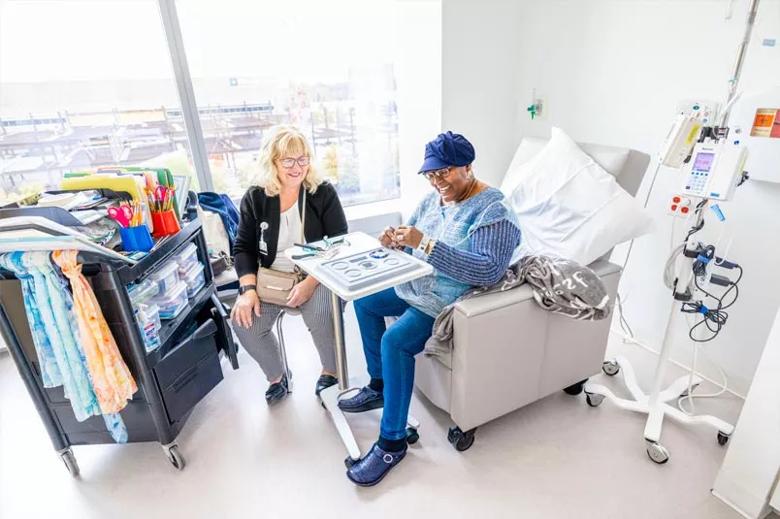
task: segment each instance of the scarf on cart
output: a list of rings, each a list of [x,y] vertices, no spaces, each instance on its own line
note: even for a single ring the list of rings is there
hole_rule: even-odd
[[[93,386],[100,408],[104,414],[118,413],[125,407],[138,388],[127,366],[123,360],[91,287],[81,272],[81,265],[77,264],[77,250],[61,250],[52,253],[52,259],[59,267],[70,283],[73,295],[74,309],[85,355]]]
[[[77,420],[84,421],[93,416],[102,415],[108,431],[117,443],[127,442],[127,431],[121,416],[115,413],[103,414],[95,392],[83,349],[80,345],[79,330],[73,308],[73,299],[65,281],[51,262],[49,253],[44,251],[16,252],[0,254],[0,267],[14,273],[21,283],[25,309],[38,358],[44,387],[50,388],[62,385]]]

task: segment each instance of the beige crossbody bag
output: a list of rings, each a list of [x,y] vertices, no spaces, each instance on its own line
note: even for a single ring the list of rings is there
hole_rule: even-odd
[[[287,301],[290,293],[296,284],[305,278],[296,265],[295,272],[282,272],[263,267],[258,268],[256,285],[258,294],[262,303],[270,303],[282,306],[287,306]],[[305,227],[306,203],[306,196],[304,193],[301,223],[301,230],[300,243],[305,243],[304,229]],[[282,251],[277,250],[277,254],[281,254]]]

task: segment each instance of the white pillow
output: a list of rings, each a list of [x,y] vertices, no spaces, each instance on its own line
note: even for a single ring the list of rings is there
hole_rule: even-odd
[[[509,197],[517,216],[523,233],[521,246],[515,258],[530,254],[547,254],[573,260],[586,266],[606,253],[616,245],[646,233],[652,229],[652,219],[636,200],[618,185],[616,180],[578,147],[576,143],[558,128],[552,128],[552,138],[533,159],[516,167],[512,172],[512,182],[516,184]]]

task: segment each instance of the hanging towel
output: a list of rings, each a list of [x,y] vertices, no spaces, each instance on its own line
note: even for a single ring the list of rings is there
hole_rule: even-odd
[[[39,360],[41,368],[44,387],[63,386],[65,397],[69,400],[76,419],[80,421],[102,414],[86,363],[85,355],[79,343],[79,333],[73,309],[73,301],[66,282],[55,269],[50,260],[48,251],[14,252],[0,255],[0,266],[14,273],[22,284],[25,309]],[[119,414],[108,414],[103,416],[107,427],[116,443],[127,442],[127,431]]]
[[[127,366],[123,360],[91,287],[81,272],[81,265],[77,264],[77,250],[62,250],[52,252],[52,259],[60,268],[62,272],[69,281],[73,295],[73,308],[77,321],[83,349],[96,396],[103,414],[117,413],[124,408],[137,390],[137,386]]]

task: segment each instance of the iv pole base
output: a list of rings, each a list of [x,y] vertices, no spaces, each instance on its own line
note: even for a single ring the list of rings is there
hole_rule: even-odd
[[[647,444],[647,453],[651,460],[660,464],[669,460],[669,452],[660,443],[663,421],[666,416],[683,425],[706,425],[716,430],[718,434],[717,438],[720,445],[724,445],[734,430],[734,426],[717,417],[709,415],[688,415],[667,402],[675,401],[686,393],[688,388],[688,375],[680,377],[659,394],[655,404],[651,405],[649,395],[643,392],[639,386],[633,369],[626,357],[618,356],[611,364],[617,364],[623,376],[623,381],[631,395],[631,399],[620,398],[605,386],[588,381],[585,385],[584,390],[588,404],[592,407],[596,407],[606,398],[621,409],[649,415],[644,430],[644,438]],[[702,380],[694,375],[693,386],[698,385]]]

